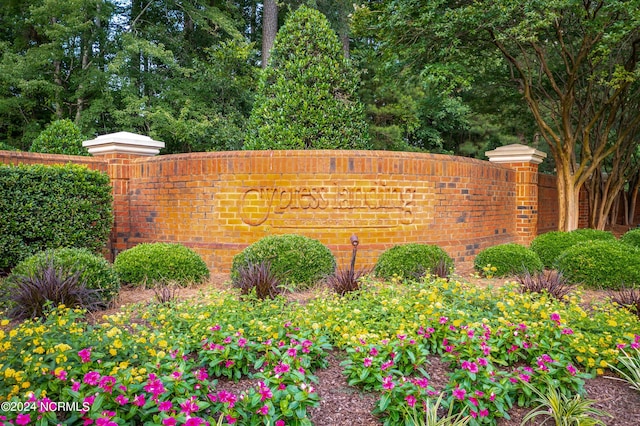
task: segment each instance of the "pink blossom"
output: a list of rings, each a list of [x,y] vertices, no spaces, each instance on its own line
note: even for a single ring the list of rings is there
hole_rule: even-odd
[[[233,360],[226,360],[225,364],[225,368],[230,368],[235,364]]]
[[[489,413],[488,409],[484,408],[486,409],[481,409],[478,414],[479,414],[480,417],[486,417],[490,414]]]
[[[231,336],[227,336],[223,341],[224,344],[228,344],[231,343],[232,340]]]
[[[16,420],[16,424],[19,425],[28,425],[31,420],[31,418],[29,414],[23,414],[21,413],[17,415]]]
[[[372,347],[369,352],[370,355],[374,357],[378,355],[378,350],[374,347]]]
[[[163,401],[158,404],[158,410],[162,412],[170,411],[173,407],[173,405],[171,401]]]
[[[284,420],[280,419],[275,422],[275,426],[285,426],[285,424]]]
[[[293,358],[295,358],[297,356],[297,352],[296,348],[291,348],[287,350],[287,355]]]
[[[392,376],[388,376],[383,378],[383,388],[387,390],[391,390],[395,387]]]
[[[577,371],[577,370],[573,365],[569,364],[568,363],[567,367],[566,367],[568,371],[572,376],[576,375]]]
[[[442,316],[441,316],[439,320],[439,323],[442,324],[446,324],[448,320],[448,317]]]
[[[520,374],[519,376],[521,380],[525,382],[529,382],[531,377],[529,375],[525,374]]]
[[[268,415],[269,410],[269,406],[265,404],[261,408],[256,411],[257,414],[260,414],[264,416]]]
[[[286,389],[286,385],[284,383],[280,383],[278,387],[279,390],[284,390]]]
[[[206,381],[209,376],[207,371],[205,368],[201,368],[197,370],[196,370],[194,374],[197,380],[202,381]]]
[[[466,390],[462,388],[456,387],[452,392],[453,396],[457,399],[460,400],[464,400],[466,394]]]
[[[87,363],[90,362],[91,350],[91,348],[87,348],[80,350],[78,353],[78,355],[83,363]]]
[[[559,314],[557,313],[552,313],[550,316],[550,320],[559,323],[561,320],[561,318]]]
[[[238,345],[240,348],[244,348],[246,346],[247,342],[248,341],[244,338],[240,338],[239,340],[238,338]]]
[[[164,418],[162,422],[163,426],[174,426],[177,424],[177,420],[173,417],[168,417],[170,418]]]
[[[393,366],[394,364],[394,363],[393,359],[392,359],[388,361],[383,363],[381,366],[381,370],[384,371]]]
[[[364,357],[363,363],[364,367],[370,367],[372,364],[372,359],[367,357],[365,359]]]
[[[226,415],[226,419],[227,423],[231,424],[235,424],[237,420],[237,419],[229,415]]]
[[[478,402],[476,398],[472,397],[470,397],[468,398],[471,403],[472,404],[477,407],[478,406]]]
[[[488,365],[488,362],[486,358],[481,357],[476,359],[478,360],[477,361],[480,366],[484,366],[483,367]]]
[[[118,426],[118,424],[110,419],[108,418],[99,418],[97,419],[96,420],[96,426]]]
[[[81,383],[72,379],[72,389],[74,392],[78,392],[80,388],[81,384]]]
[[[209,331],[219,331],[221,328],[222,327],[218,324],[217,324],[209,329],[211,330]]]
[[[428,384],[428,379],[423,377],[424,378],[417,379],[415,380],[415,384],[421,388],[427,388]]]
[[[115,399],[116,402],[121,405],[126,405],[129,401],[129,399],[123,395],[118,395]]]
[[[181,413],[188,415],[192,413],[196,412],[201,408],[195,403],[196,397],[191,397],[181,404],[180,403]]]
[[[84,375],[83,380],[86,384],[93,386],[97,385],[99,381],[101,376],[98,372],[94,371],[90,371]]]
[[[413,395],[407,395],[405,398],[406,401],[409,407],[414,407],[416,403],[416,397]]]
[[[470,413],[471,417],[475,419],[476,417],[477,419],[478,413],[476,411],[472,410],[470,410]]]
[[[178,371],[175,371],[171,373],[171,378],[173,378],[175,380],[181,379],[182,373]]]
[[[106,392],[111,393],[114,385],[115,385],[116,381],[115,377],[111,376],[103,376],[100,380],[98,386],[104,390]]]
[[[274,373],[279,374],[281,374],[286,373],[290,371],[290,367],[288,364],[281,362],[274,367]]]
[[[63,381],[67,380],[68,376],[68,374],[65,370],[61,370],[57,372],[56,375],[57,378]]]
[[[564,328],[561,333],[565,335],[570,335],[574,334],[574,331],[570,328],[566,327],[568,328]]]
[[[198,426],[203,424],[206,423],[204,419],[197,417],[191,417],[187,419],[187,421],[183,424],[186,426]]]
[[[146,403],[146,400],[144,395],[136,395],[134,399],[133,404],[139,407],[143,407]]]

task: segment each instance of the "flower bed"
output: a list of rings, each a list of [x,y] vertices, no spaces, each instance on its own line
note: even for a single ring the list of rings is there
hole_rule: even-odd
[[[621,348],[640,346],[640,323],[635,316],[610,304],[597,304],[587,313],[575,295],[566,304],[540,294],[522,294],[512,285],[491,292],[444,280],[416,283],[367,283],[364,290],[343,298],[327,293],[305,304],[287,303],[282,297],[272,301],[240,300],[235,292],[211,292],[194,301],[140,306],[104,318],[103,322],[92,326],[81,319],[81,312],[59,306],[42,322],[28,321],[12,326],[4,319],[0,325],[0,398],[23,410],[1,413],[18,425],[40,420],[41,424],[80,423],[104,425],[125,424],[244,424],[296,425],[309,424],[307,409],[318,404],[314,371],[325,366],[328,348],[344,349],[348,355],[342,370],[352,386],[379,393],[376,411],[387,424],[398,424],[405,415],[420,413],[425,400],[439,397],[430,384],[428,354],[438,354],[452,369],[442,403],[472,416],[471,424],[493,424],[514,405],[529,405],[535,397],[523,381],[543,390],[549,378],[566,395],[582,392],[585,378],[603,373],[608,363],[615,364]],[[258,384],[237,395],[218,386],[217,378],[236,379],[252,375]],[[71,404],[58,411],[54,402]]]

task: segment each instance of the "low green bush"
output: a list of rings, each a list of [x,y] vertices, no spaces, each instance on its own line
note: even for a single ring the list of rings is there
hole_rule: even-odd
[[[599,240],[603,240],[608,241],[616,240],[616,237],[611,232],[607,231],[594,229],[585,228],[583,229],[577,229],[568,233],[572,234],[579,235],[583,241],[592,240],[594,241]]]
[[[556,259],[567,249],[584,240],[583,238],[579,233],[556,231],[551,231],[538,236],[530,243],[530,249],[537,254],[545,267],[550,269],[554,267]]]
[[[544,268],[542,262],[537,254],[533,251],[521,245],[512,243],[508,243],[489,247],[479,252],[474,261],[474,266],[476,270],[482,273],[485,266],[490,265],[496,269],[491,273],[497,277],[522,274],[526,272],[532,273],[540,271]]]
[[[575,245],[563,252],[557,260],[557,267],[571,283],[582,284],[587,287],[594,288],[618,289],[623,286],[637,286],[640,282],[640,253],[629,246],[618,241],[586,241]]]
[[[43,130],[33,142],[30,148],[31,152],[88,156],[89,154],[86,148],[82,147],[82,143],[85,139],[80,130],[71,120],[67,119],[53,121],[45,130]]]
[[[86,248],[93,252],[99,252],[107,243],[113,222],[112,207],[112,189],[109,183],[109,177],[104,173],[90,170],[85,167],[70,164],[63,166],[26,165],[13,166],[0,165],[0,269],[10,269],[22,260],[43,250],[65,247]]]
[[[196,252],[180,244],[168,243],[142,243],[118,254],[114,262],[114,267],[122,282],[136,286],[153,286],[155,282],[162,282],[171,281],[183,286],[193,283],[200,283],[209,277],[209,271],[207,265]]]
[[[554,231],[545,233],[538,236],[532,241],[530,247],[540,258],[544,266],[550,269],[555,267],[555,263],[557,259],[564,251],[578,243],[591,240],[596,241],[604,240],[607,241],[612,241],[616,239],[612,232],[592,229],[578,229],[570,232]]]
[[[417,278],[428,273],[432,273],[442,260],[448,269],[452,268],[454,263],[450,256],[442,249],[436,245],[432,245],[412,243],[413,244],[397,245],[387,250],[381,254],[374,268],[374,272],[378,277],[389,278],[395,275],[406,278]]]
[[[50,262],[55,269],[59,269],[72,274],[80,271],[79,282],[84,283],[87,288],[98,290],[104,306],[116,297],[120,288],[120,280],[111,265],[104,257],[96,255],[86,249],[72,248],[61,248],[41,252],[22,261],[12,269],[11,273],[6,279],[5,285],[10,286],[14,285],[17,277],[35,275],[47,268]]]
[[[250,264],[270,263],[271,270],[282,283],[297,288],[302,288],[310,286],[334,273],[336,266],[335,258],[329,249],[317,240],[294,234],[276,235],[265,237],[247,247],[233,259],[231,277],[235,284],[239,278],[239,272],[241,268],[245,268]]]
[[[640,228],[636,228],[628,231],[623,235],[621,236],[620,241],[624,243],[635,247],[640,248]]]

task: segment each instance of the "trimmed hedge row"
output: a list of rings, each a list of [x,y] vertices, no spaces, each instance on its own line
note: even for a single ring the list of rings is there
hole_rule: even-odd
[[[64,247],[86,248],[96,253],[106,245],[113,222],[112,207],[112,192],[108,176],[100,172],[90,170],[83,166],[69,164],[64,166],[24,165],[12,166],[0,165],[0,243],[0,268],[7,269],[14,267],[22,260],[43,250]]]
[[[497,269],[492,274],[497,277],[501,277],[509,275],[515,275],[527,272],[534,273],[543,269],[543,265],[538,255],[531,250],[521,245],[512,243],[508,243],[489,247],[479,252],[474,261],[474,266],[477,271],[483,272],[483,268],[489,265]]]
[[[374,271],[377,276],[384,278],[390,278],[396,275],[403,278],[418,278],[423,275],[432,271],[442,259],[445,263],[447,268],[453,268],[453,261],[449,255],[442,249],[439,246],[413,243],[409,244],[395,246],[387,250],[381,254],[375,266]]]

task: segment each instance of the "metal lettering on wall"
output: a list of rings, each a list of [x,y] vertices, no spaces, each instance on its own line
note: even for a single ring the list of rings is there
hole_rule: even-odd
[[[390,228],[414,223],[415,188],[390,186],[382,182],[367,186],[344,185],[336,183],[324,186],[275,186],[253,187],[246,190],[240,200],[239,214],[242,221],[251,226],[268,225],[277,228],[344,228],[353,227]]]

